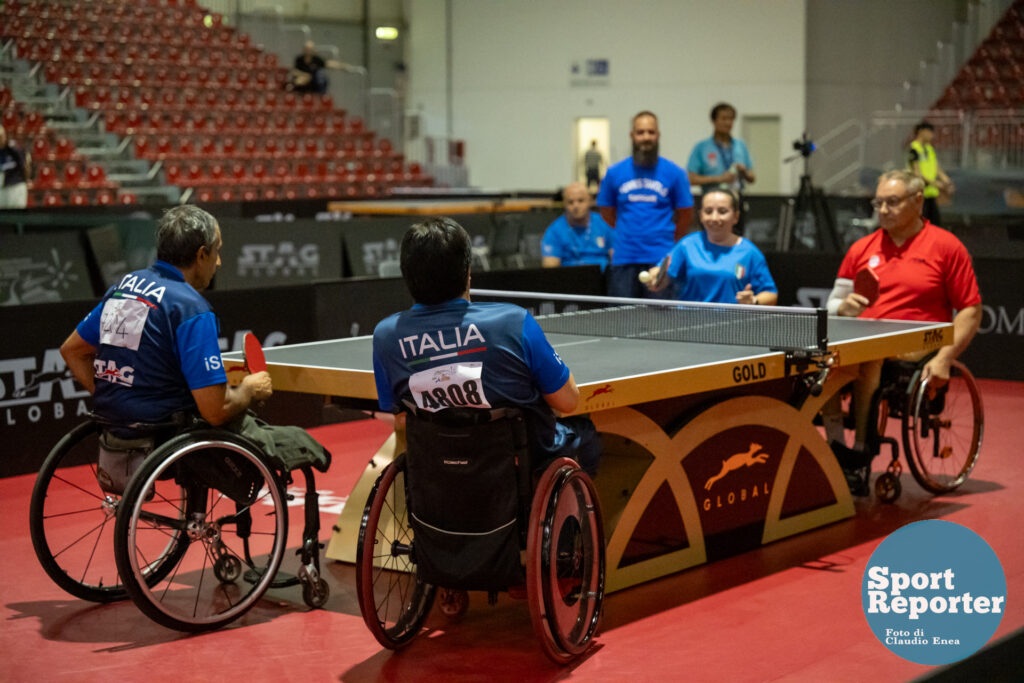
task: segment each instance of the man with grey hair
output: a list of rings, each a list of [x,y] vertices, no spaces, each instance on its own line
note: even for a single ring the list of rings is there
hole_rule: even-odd
[[[94,412],[105,420],[124,427],[112,427],[110,431],[119,438],[130,439],[138,435],[128,425],[135,423],[167,423],[176,415],[198,413],[212,425],[222,425],[245,412],[252,401],[269,397],[272,392],[270,376],[265,371],[246,376],[238,386],[228,386],[218,341],[219,321],[201,292],[209,286],[220,264],[221,232],[215,217],[195,206],[184,205],[168,210],[159,222],[157,233],[157,260],[151,267],[124,275],[118,284],[113,286],[63,343],[61,353],[74,376],[95,397]]]
[[[965,350],[978,329],[981,318],[981,298],[970,256],[963,244],[952,234],[934,225],[922,216],[924,181],[909,172],[898,170],[885,173],[880,177],[873,203],[878,215],[880,229],[852,244],[842,263],[827,305],[830,314],[842,316],[953,323],[953,344],[939,349],[923,368],[922,377],[940,385],[948,381],[951,362]],[[823,411],[826,431],[854,494],[866,495],[871,454],[864,454],[871,398],[880,383],[881,361],[862,364],[853,388],[855,433],[855,445],[850,449],[842,440],[842,428],[837,399]],[[862,280],[877,281],[877,288],[857,288],[854,283],[863,270]],[[922,355],[904,360],[921,360]]]

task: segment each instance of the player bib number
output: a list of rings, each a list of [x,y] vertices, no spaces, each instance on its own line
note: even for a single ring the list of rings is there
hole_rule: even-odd
[[[112,298],[107,300],[102,311],[100,328],[101,332],[100,343],[112,346],[138,350],[146,320],[151,309],[146,303],[133,299]]]
[[[481,378],[482,370],[482,362],[443,365],[415,373],[409,377],[409,387],[418,408],[430,412],[437,412],[449,408],[491,408],[485,394]]]

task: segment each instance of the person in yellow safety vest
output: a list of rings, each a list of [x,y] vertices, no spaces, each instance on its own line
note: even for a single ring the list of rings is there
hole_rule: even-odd
[[[941,194],[951,195],[956,188],[940,166],[931,143],[934,133],[934,126],[925,120],[914,127],[914,138],[908,150],[908,169],[916,176],[920,177],[925,183],[922,216],[933,224],[939,225],[941,221],[937,200]]]

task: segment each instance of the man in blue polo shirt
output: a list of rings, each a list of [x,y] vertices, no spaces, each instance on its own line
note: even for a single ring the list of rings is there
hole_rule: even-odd
[[[636,279],[640,272],[649,269],[670,250],[673,244],[689,231],[693,213],[693,200],[686,171],[658,154],[660,135],[657,117],[648,110],[634,115],[630,134],[634,154],[609,168],[600,186],[597,203],[605,222],[616,229],[615,245],[609,279],[610,296],[672,298],[673,292],[671,287],[654,294]]]
[[[157,261],[149,268],[125,275],[117,285],[113,286],[62,345],[61,353],[77,381],[95,396],[94,409],[99,416],[120,425],[167,422],[177,413],[197,411],[211,425],[221,425],[244,412],[252,401],[267,398],[272,392],[270,376],[266,371],[246,376],[238,386],[228,386],[218,342],[218,319],[200,292],[208,287],[220,264],[221,233],[215,217],[195,206],[185,205],[169,209],[160,221],[157,234]],[[137,434],[125,426],[110,429],[115,436],[128,439]]]
[[[613,231],[598,214],[591,211],[591,200],[589,192],[582,183],[576,182],[566,187],[562,194],[566,210],[565,214],[556,219],[547,229],[541,243],[543,260],[542,267],[550,267],[598,264],[604,272],[610,258],[613,244]]]
[[[736,109],[727,103],[719,103],[712,108],[710,116],[714,128],[712,137],[699,141],[694,147],[687,163],[687,169],[692,183],[701,186],[703,193],[722,185],[741,193],[746,184],[753,184],[755,180],[752,162],[746,145],[741,139],[733,137],[731,133],[736,116]]]
[[[406,410],[434,413],[450,408],[485,409],[516,405],[524,410],[534,466],[556,457],[575,457],[587,473],[595,474],[599,455],[599,441],[591,421],[584,417],[556,419],[554,411],[565,413],[575,410],[579,394],[571,372],[551,346],[536,320],[523,308],[507,303],[469,302],[471,250],[469,237],[461,226],[449,218],[431,218],[410,228],[403,237],[400,253],[401,272],[415,304],[412,308],[389,316],[378,324],[373,334],[373,365],[380,409],[391,412]]]

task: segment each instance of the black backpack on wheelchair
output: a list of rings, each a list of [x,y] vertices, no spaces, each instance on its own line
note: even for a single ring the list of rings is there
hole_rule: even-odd
[[[443,602],[468,590],[515,591],[525,587],[533,624],[546,654],[559,664],[570,661],[591,647],[600,621],[604,587],[604,540],[598,500],[590,478],[569,458],[555,459],[538,473],[532,469],[524,416],[517,407],[491,410],[455,411],[406,416],[407,450],[383,471],[368,499],[362,521],[357,552],[358,601],[366,624],[380,643],[393,650],[406,644],[419,633],[439,588]]]

